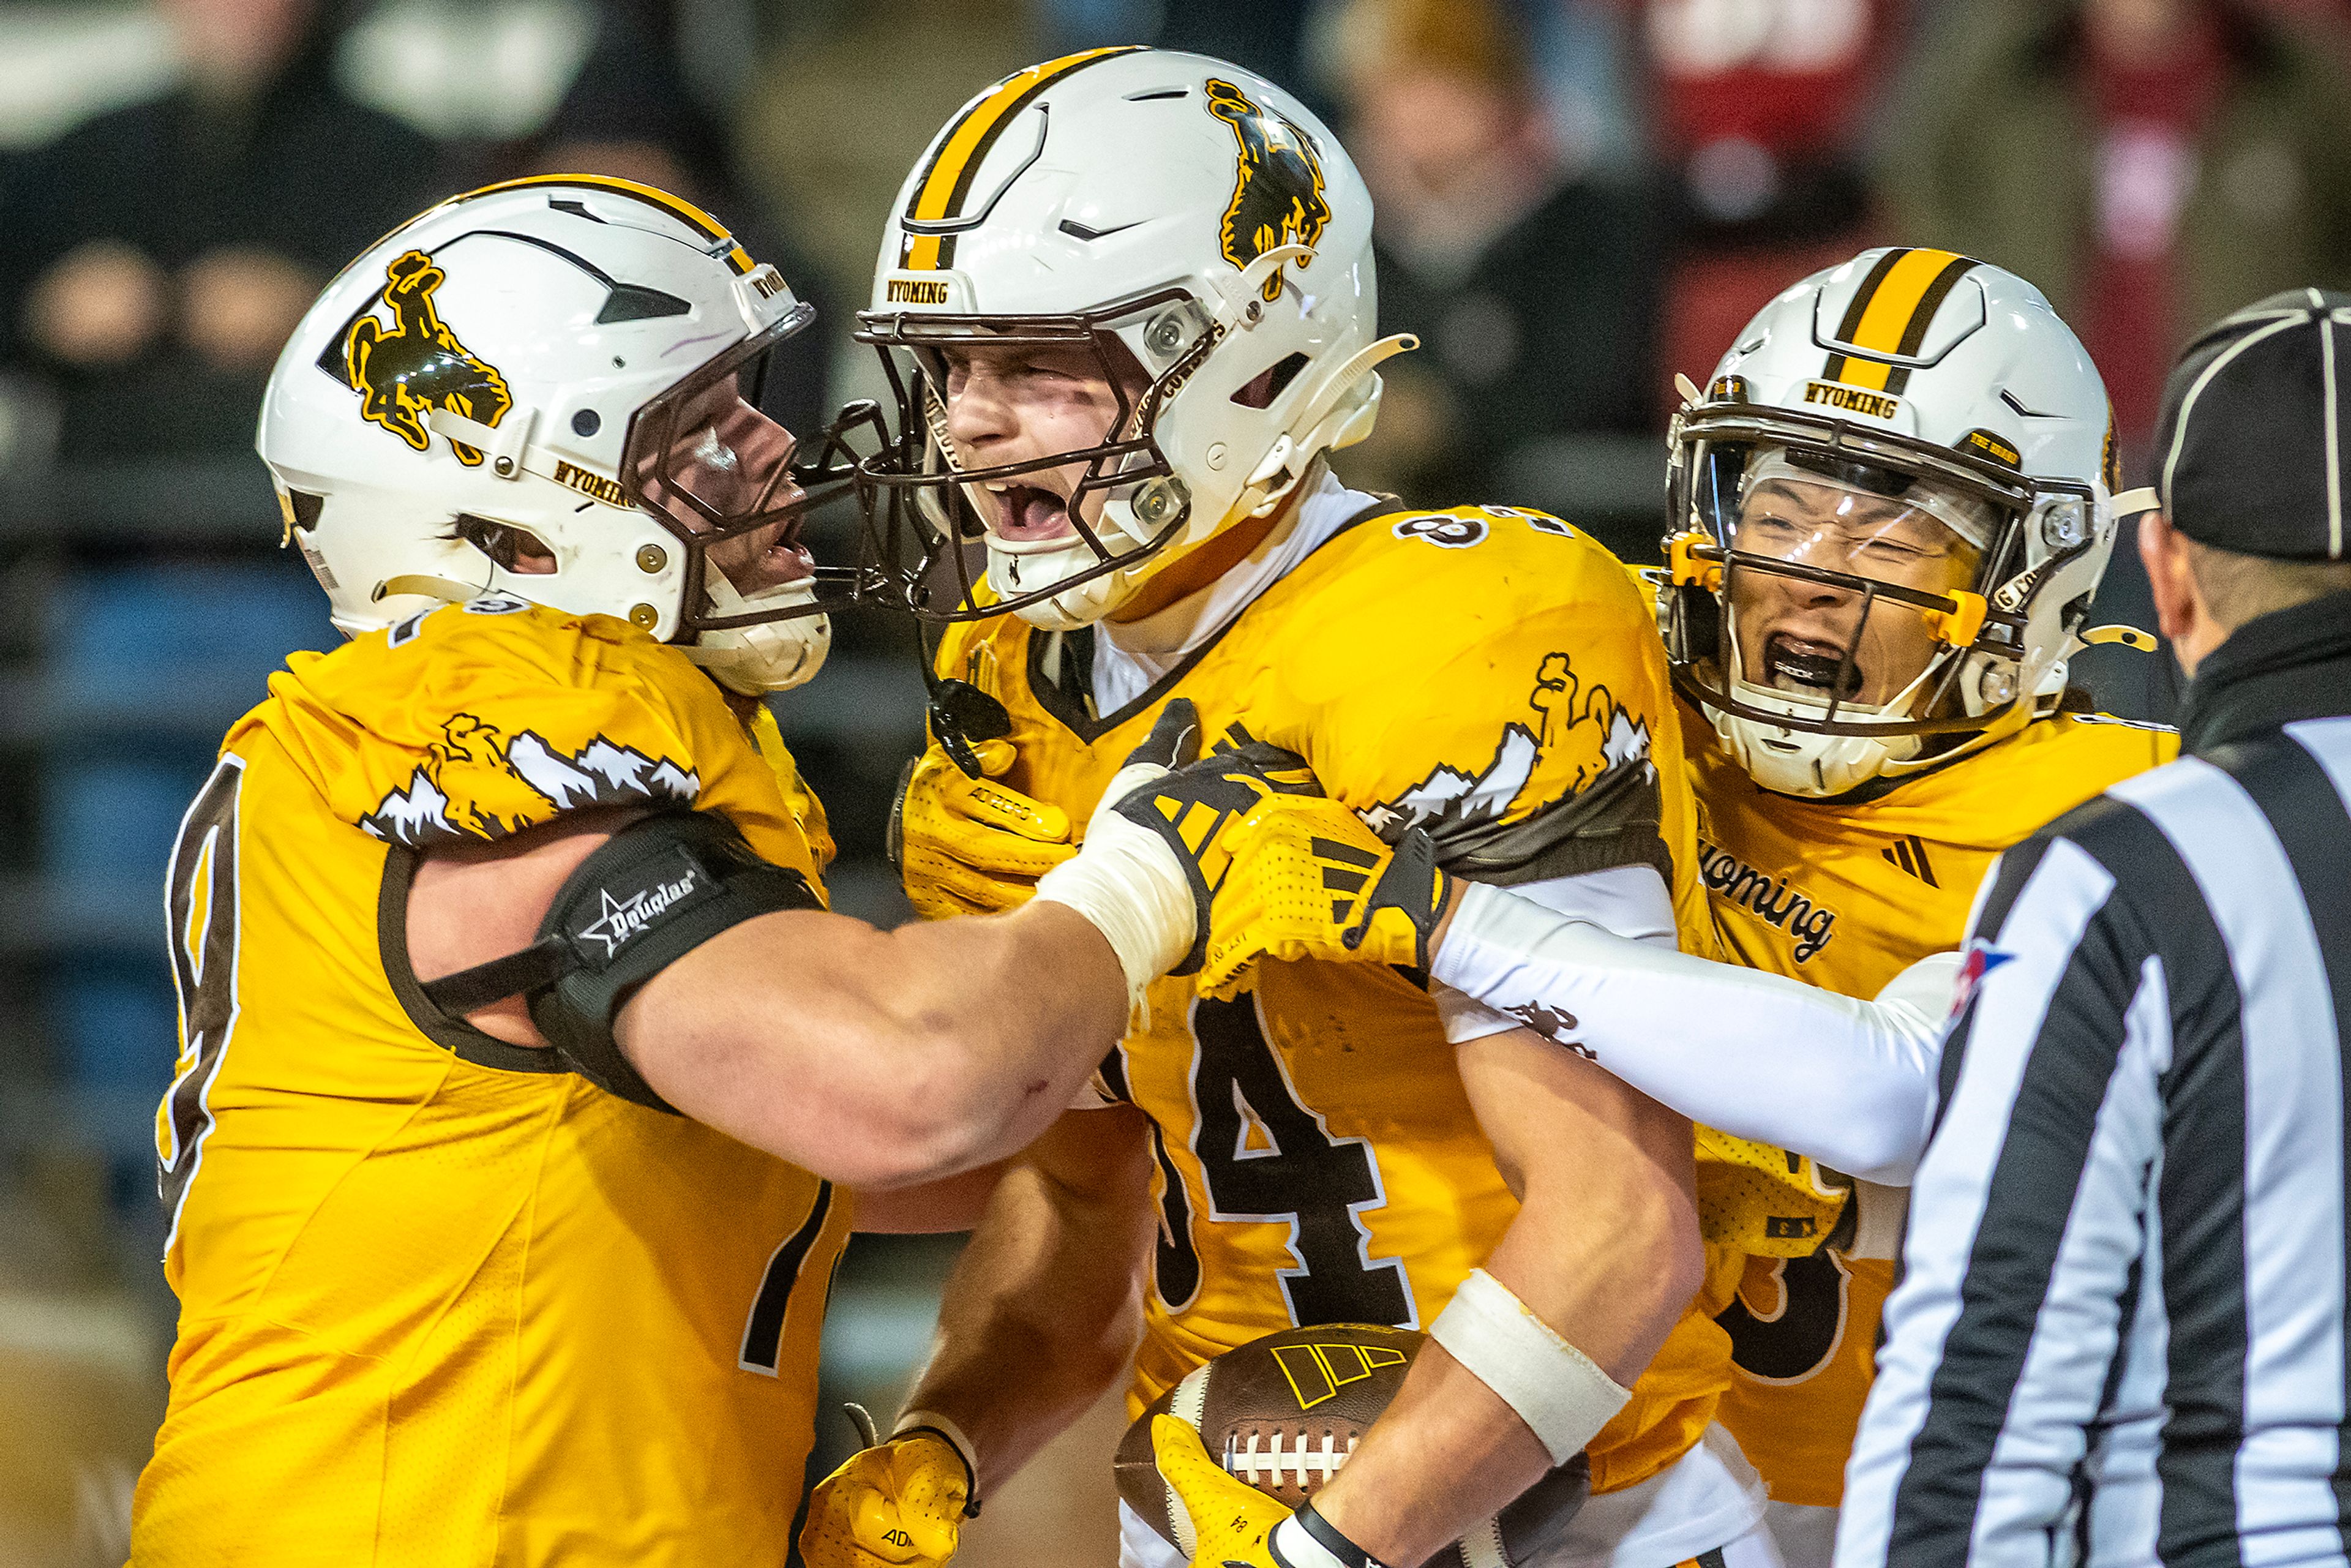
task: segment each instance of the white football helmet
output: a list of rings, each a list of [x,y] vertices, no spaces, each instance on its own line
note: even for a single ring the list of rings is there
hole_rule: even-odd
[[[1667,588],[1659,609],[1677,688],[1708,715],[1725,748],[1765,789],[1821,798],[1938,764],[2011,730],[2054,705],[2116,536],[2114,425],[2101,377],[2080,344],[2034,287],[2005,270],[1942,250],[1880,247],[1790,287],[1745,327],[1703,394],[1688,384],[1672,431]]]
[[[1023,70],[975,98],[940,131],[903,186],[881,250],[871,310],[861,315],[858,340],[879,347],[898,397],[899,421],[890,452],[865,465],[878,540],[904,606],[929,619],[959,620],[1014,611],[1040,627],[1069,628],[1101,618],[1167,562],[1242,517],[1266,515],[1293,492],[1322,454],[1369,434],[1382,389],[1374,367],[1413,340],[1376,340],[1371,197],[1338,141],[1291,95],[1254,74],[1202,56],[1124,47],[1074,55]],[[941,347],[956,342],[1074,346],[1089,350],[1113,388],[1138,365],[1148,382],[1098,444],[1031,461],[965,472],[946,438]],[[979,488],[1081,461],[1088,468],[1068,507],[1075,533],[1028,544],[995,538]],[[976,600],[963,543],[986,538],[990,603]],[[1077,502],[1103,493],[1101,518],[1089,527]]]
[[[758,409],[759,378],[770,355],[813,318],[773,267],[755,264],[721,225],[686,202],[629,181],[568,175],[509,182],[447,201],[402,226],[348,266],[313,305],[281,353],[267,389],[256,435],[295,542],[330,598],[332,622],[349,635],[382,627],[441,602],[499,592],[564,611],[613,614],[684,650],[728,687],[746,694],[788,689],[815,674],[830,643],[825,608],[852,595],[854,570],[809,570],[799,542],[803,514],[854,485],[837,424],[805,452]]]

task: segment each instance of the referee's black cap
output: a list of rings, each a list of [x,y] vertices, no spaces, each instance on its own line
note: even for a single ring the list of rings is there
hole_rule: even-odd
[[[2167,380],[2154,448],[2155,489],[2170,525],[2200,543],[2238,553],[2283,559],[2343,559],[2351,542],[2351,293],[2310,287],[2281,292],[2227,318],[2202,333],[2183,354]]]

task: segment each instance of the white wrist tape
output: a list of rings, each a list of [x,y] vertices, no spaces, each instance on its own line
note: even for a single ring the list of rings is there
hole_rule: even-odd
[[[901,1415],[893,1429],[893,1438],[901,1437],[916,1428],[926,1429],[944,1437],[956,1449],[970,1473],[976,1487],[977,1468],[976,1448],[956,1423],[935,1410],[911,1409]]]
[[[1163,838],[1112,810],[1109,805],[1166,770],[1149,765],[1136,765],[1113,778],[1092,818],[1079,853],[1040,877],[1034,899],[1065,904],[1083,915],[1109,941],[1127,978],[1131,1006],[1139,1005],[1146,988],[1184,958],[1195,940],[1197,915],[1186,870]]]
[[[1541,1441],[1555,1465],[1563,1465],[1583,1449],[1630,1399],[1630,1394],[1535,1314],[1510,1289],[1482,1269],[1473,1270],[1429,1330],[1430,1337],[1509,1405]]]

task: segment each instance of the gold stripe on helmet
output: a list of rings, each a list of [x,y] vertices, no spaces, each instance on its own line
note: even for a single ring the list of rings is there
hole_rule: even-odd
[[[1039,91],[1080,68],[1102,59],[1135,51],[1141,46],[1120,46],[1083,51],[1035,66],[1010,76],[973,104],[944,135],[904,215],[909,221],[935,221],[953,215],[981,158],[1002,129]],[[901,244],[900,270],[936,270],[952,260],[952,235],[907,235]]]
[[[1889,355],[1901,352],[1906,338],[1913,338],[1913,322],[1920,317],[1930,291],[1938,307],[1949,286],[1934,287],[1953,265],[1972,266],[1967,259],[1947,251],[1917,248],[1907,253],[1888,271],[1870,298],[1858,325],[1847,340],[1855,348]],[[1849,385],[1884,391],[1895,366],[1880,361],[1847,359],[1836,379]],[[1914,337],[1924,338],[1922,322]]]
[[[1917,354],[1937,311],[1959,279],[1980,263],[1947,250],[1918,248],[1889,252],[1873,269],[1849,308],[1840,329],[1840,340],[1855,349],[1893,358]],[[1823,376],[1851,386],[1899,393],[1908,379],[1909,369],[1876,359],[1859,359],[1840,351],[1831,353]]]
[[[698,206],[657,188],[619,177],[589,174],[559,173],[522,178],[492,184],[455,198],[461,202],[504,191],[554,186],[583,186],[624,194],[655,206],[713,242],[726,241],[729,248],[721,254],[737,275],[749,275],[755,265],[724,225]]]

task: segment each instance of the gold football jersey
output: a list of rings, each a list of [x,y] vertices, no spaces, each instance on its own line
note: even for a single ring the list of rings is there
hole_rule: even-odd
[[[1488,881],[1526,882],[1630,863],[1653,863],[1667,877],[1685,931],[1706,930],[1688,791],[1677,760],[1681,739],[1655,628],[1632,581],[1606,550],[1554,517],[1498,507],[1437,512],[1375,509],[1361,516],[1264,591],[1234,622],[1120,711],[1098,716],[1069,643],[1009,617],[953,628],[936,666],[998,697],[1009,713],[1018,760],[1005,782],[1086,820],[1108,780],[1172,696],[1192,699],[1209,737],[1253,737],[1304,754],[1326,789],[1381,828],[1427,827],[1455,866]],[[1131,1405],[1141,1408],[1209,1357],[1290,1325],[1347,1321],[1425,1328],[1496,1244],[1516,1211],[1467,1098],[1433,1003],[1413,977],[1365,966],[1305,962],[1264,965],[1252,990],[1228,1003],[1196,998],[1188,978],[1161,979],[1102,1073],[1107,1089],[1152,1118],[1160,1227]],[[1611,1490],[1654,1474],[1695,1442],[1728,1379],[1727,1342],[1710,1316],[1728,1299],[1741,1258],[1723,1249],[1710,1305],[1686,1316],[1628,1407],[1593,1446],[1595,1485]]]
[[[323,655],[297,654],[229,737],[173,852],[168,899],[183,1030],[178,1073],[156,1119],[162,1193],[172,1214],[165,1271],[182,1303],[168,1413],[137,1492],[133,1557],[143,1565],[784,1563],[810,1428],[819,1328],[831,1270],[852,1221],[847,1194],[695,1122],[627,1103],[558,1070],[545,1051],[503,1045],[433,1008],[405,955],[405,896],[420,848],[496,837],[582,806],[675,801],[725,813],[764,856],[817,880],[831,846],[764,709],[747,735],[715,686],[680,654],[613,618],[569,616],[495,597],[435,611]]]
[[[2004,850],[2123,779],[2174,758],[2178,741],[2172,731],[2094,716],[2059,716],[2034,722],[1983,750],[1858,802],[1802,800],[1763,791],[1718,746],[1706,720],[1686,710],[1681,716],[1700,810],[1699,866],[1729,957],[1853,997],[1871,998],[1916,960],[1960,946],[1974,897],[1991,862]],[[1780,1502],[1834,1506],[1841,1498],[1844,1471],[1873,1372],[1880,1310],[1893,1282],[1893,1260],[1849,1257],[1834,1245],[1810,1256],[1750,1259],[1736,1299],[1719,1318],[1734,1345],[1734,1378],[1719,1414]]]

